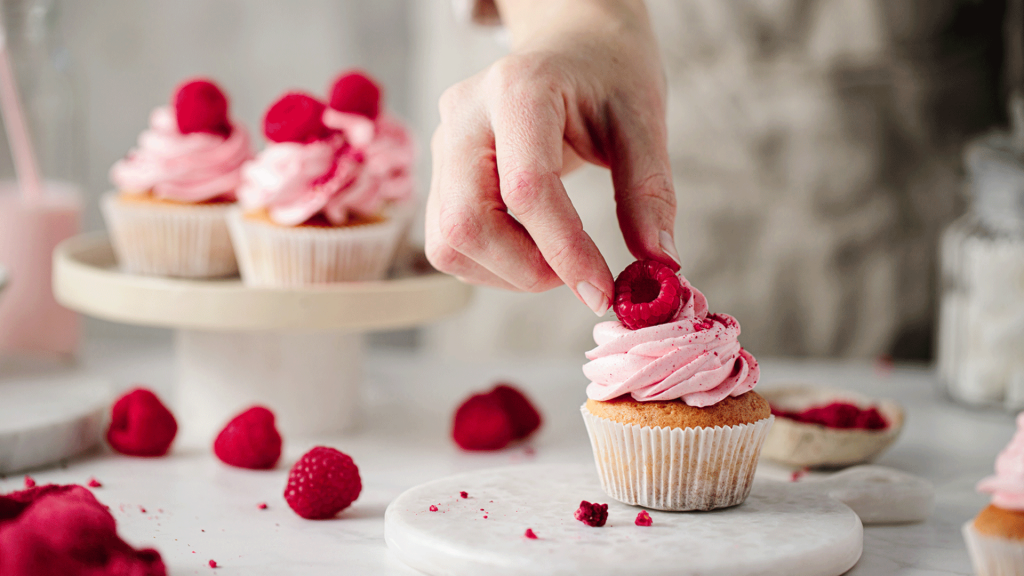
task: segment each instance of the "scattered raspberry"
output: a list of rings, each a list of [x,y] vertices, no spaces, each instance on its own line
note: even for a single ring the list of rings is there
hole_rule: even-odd
[[[215,560],[211,559],[212,560],[209,560],[208,564],[210,568],[217,568],[218,566],[217,562]]]
[[[541,426],[541,416],[531,402],[522,392],[510,385],[499,382],[490,392],[473,395],[462,403],[456,411],[452,432],[455,442],[465,450],[497,450],[505,447],[509,442],[527,437]]]
[[[97,488],[102,487],[102,484],[94,477],[90,477],[90,478],[87,483],[88,486],[92,488]]]
[[[322,123],[322,115],[326,105],[308,94],[297,92],[291,92],[285,94],[268,109],[264,118],[264,135],[273,142],[285,142],[308,143],[325,138],[330,135],[330,130]]]
[[[24,482],[25,488],[33,488],[37,486],[36,482],[31,476],[27,475],[24,478]]]
[[[127,455],[149,457],[162,456],[166,454],[177,432],[177,425],[174,417],[154,393],[146,389],[138,388],[127,393],[117,400],[112,409],[111,422],[107,432],[107,441],[114,450]]]
[[[464,491],[461,491],[460,493],[460,497],[464,499],[467,499],[468,497],[468,492]]]
[[[539,428],[542,422],[540,414],[527,397],[518,389],[506,383],[500,383],[490,392],[498,397],[510,418],[512,425],[513,439],[524,439]]]
[[[283,440],[275,427],[275,415],[263,406],[255,406],[243,412],[230,421],[217,437],[214,444],[214,452],[221,461],[232,466],[251,469],[269,469],[275,466],[281,454]]]
[[[145,514],[147,513],[147,511],[144,507],[140,506],[139,507],[140,513]]]
[[[640,511],[637,516],[635,520],[635,526],[642,526],[647,527],[653,525],[653,521],[651,517],[647,511]]]
[[[175,112],[179,130],[183,135],[198,132],[216,134],[226,137],[230,135],[232,128],[228,119],[228,101],[224,94],[217,85],[206,79],[196,79],[180,85],[175,94],[174,99]]]
[[[527,528],[524,534],[526,538],[531,539],[538,539],[537,535],[534,533],[532,529],[528,528]]]
[[[886,428],[888,424],[876,407],[862,409],[855,405],[843,402],[834,402],[824,406],[812,407],[800,412],[788,412],[772,407],[771,410],[774,415],[794,420],[798,422],[821,425],[832,428],[843,429],[854,429],[877,430]]]
[[[336,110],[359,114],[374,119],[378,117],[381,98],[381,89],[368,75],[356,70],[339,76],[335,81],[331,89],[330,106]]]
[[[601,527],[605,525],[608,515],[608,504],[602,504],[592,503],[582,500],[580,506],[574,515],[576,519],[591,527]]]
[[[349,456],[329,447],[318,446],[309,451],[299,459],[290,471],[284,497],[291,508],[301,517],[309,519],[325,519],[333,517],[339,512],[349,506],[359,496],[362,486],[357,466]]]
[[[429,511],[433,512],[437,512],[438,511],[438,507],[435,505],[430,505],[429,507]]]
[[[265,503],[261,503],[256,507],[261,510],[266,510],[268,507],[269,506]]]
[[[659,262],[652,260],[641,260],[631,264],[620,273],[615,282],[615,313],[624,326],[632,330],[663,324],[674,318],[684,300],[684,289],[678,277],[670,268]]]

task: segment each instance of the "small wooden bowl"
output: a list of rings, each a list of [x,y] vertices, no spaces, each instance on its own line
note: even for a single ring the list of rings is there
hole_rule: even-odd
[[[876,430],[831,428],[823,425],[798,422],[784,417],[777,417],[764,443],[761,454],[768,459],[790,466],[820,468],[837,468],[868,462],[878,457],[897,439],[904,424],[904,409],[891,399],[875,399],[847,390],[810,386],[792,386],[758,391],[773,407],[786,412],[799,412],[815,406],[822,406],[835,402],[846,402],[865,409],[875,406],[889,425],[885,429]]]

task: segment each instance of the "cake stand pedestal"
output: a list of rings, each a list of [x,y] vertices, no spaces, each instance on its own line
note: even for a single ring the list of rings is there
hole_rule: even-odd
[[[71,238],[54,251],[54,292],[60,304],[88,315],[115,322],[176,329],[177,388],[173,401],[183,443],[208,444],[231,417],[252,404],[264,404],[276,413],[281,434],[304,437],[333,434],[351,429],[358,422],[363,336],[365,332],[413,327],[453,314],[468,305],[473,289],[453,278],[430,270],[415,258],[399,258],[403,263],[386,280],[283,289],[245,287],[239,279],[191,280],[143,276],[120,272],[106,234],[92,234]]]

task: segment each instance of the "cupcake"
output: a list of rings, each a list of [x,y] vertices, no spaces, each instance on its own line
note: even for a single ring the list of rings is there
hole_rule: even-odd
[[[978,490],[992,495],[991,503],[979,513],[977,517],[963,526],[963,534],[972,559],[976,576],[1024,575],[1024,413],[1017,416],[1017,432],[1009,444],[998,456],[995,466],[995,475],[984,479],[978,485]]]
[[[415,154],[410,132],[394,117],[381,110],[379,87],[363,74],[344,74],[334,83],[329,106],[308,94],[294,91],[283,96],[268,109],[264,119],[264,133],[269,142],[265,149],[244,167],[239,195],[241,208],[230,216],[230,227],[244,282],[249,285],[285,287],[346,281],[378,280],[384,277],[414,213],[414,188],[412,170]]]
[[[134,273],[191,278],[206,278],[235,275],[238,269],[225,218],[236,200],[236,191],[241,181],[241,166],[253,156],[249,136],[246,128],[228,117],[228,100],[218,86],[204,78],[184,82],[175,92],[172,105],[158,107],[150,114],[150,126],[139,137],[137,147],[112,167],[109,177],[118,190],[102,197],[101,207],[109,229],[114,251],[123,270]]]
[[[773,420],[768,402],[752,390],[760,377],[757,361],[737,343],[741,327],[730,315],[709,313],[704,295],[665,266],[655,261],[638,261],[626,268],[616,280],[615,310],[619,320],[597,324],[593,332],[597,347],[588,352],[583,371],[590,380],[587,403],[581,408],[590,437],[602,487],[609,496],[624,503],[669,511],[706,510],[738,505],[749,495],[761,447]]]

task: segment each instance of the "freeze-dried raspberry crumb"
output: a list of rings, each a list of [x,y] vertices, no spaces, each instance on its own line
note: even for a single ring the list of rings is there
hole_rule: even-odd
[[[140,506],[139,507],[140,512],[144,514],[148,512],[147,511],[144,507]]]
[[[112,409],[110,425],[107,432],[107,441],[114,450],[126,455],[148,457],[158,457],[166,454],[177,432],[177,424],[173,415],[152,391],[141,388],[137,388],[130,391],[117,400]]]
[[[582,501],[574,516],[578,520],[591,527],[601,527],[605,525],[608,515],[608,504],[591,503],[586,501]]]
[[[253,406],[232,419],[218,435],[214,444],[214,452],[221,461],[232,466],[251,469],[270,469],[275,466],[281,454],[282,439],[275,426],[275,415],[268,409],[261,406]]]
[[[805,468],[793,471],[790,478],[791,482],[796,482],[800,480],[804,476],[809,472],[809,468]]]
[[[326,519],[332,517],[355,501],[361,492],[361,480],[357,466],[349,456],[329,447],[318,446],[303,455],[290,471],[284,497],[291,508],[305,519]]]
[[[87,485],[92,488],[97,488],[102,487],[102,485],[95,477],[91,477],[88,481]]]
[[[635,525],[640,526],[653,526],[653,521],[651,517],[647,511],[640,511],[635,520]]]
[[[674,318],[684,300],[684,287],[676,274],[668,267],[658,261],[650,260],[640,260],[631,264],[616,278],[614,310],[619,320],[625,327],[634,330],[665,323]]]
[[[527,528],[524,534],[526,538],[531,539],[538,539],[537,535],[536,535],[532,529],[528,528]]]
[[[217,562],[215,560],[211,559],[208,563],[210,568],[217,568],[218,566]]]
[[[460,497],[464,499],[468,498],[468,493],[465,491],[461,491],[460,493]]]
[[[433,512],[437,512],[438,511],[438,507],[435,505],[430,505],[429,507],[429,511]]]
[[[784,411],[774,407],[771,410],[774,415],[805,423],[822,425],[830,428],[849,429],[879,430],[885,428],[889,425],[876,407],[863,409],[853,404],[844,402],[834,402],[827,405],[811,407],[800,412],[794,412]]]
[[[36,487],[36,482],[31,476],[27,475],[24,478],[24,484],[26,488],[32,488]]]
[[[269,506],[265,503],[261,503],[256,507],[261,510],[266,510],[268,507]]]

